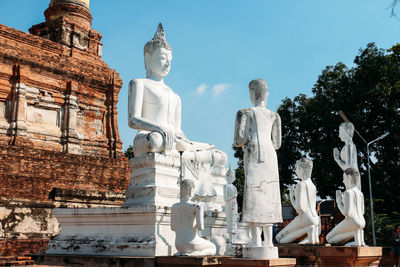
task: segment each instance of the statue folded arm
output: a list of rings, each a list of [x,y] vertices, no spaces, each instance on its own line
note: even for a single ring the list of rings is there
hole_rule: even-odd
[[[342,149],[342,152],[344,149],[346,155],[344,159],[342,158],[338,149],[336,147],[334,150],[334,158],[337,163],[343,171],[347,169],[348,168],[352,167],[354,163],[353,162],[354,160],[353,155],[354,145],[351,138],[348,138],[350,139],[346,141],[345,145]]]
[[[347,190],[342,194],[339,189],[337,192],[337,196],[336,200],[338,207],[338,208],[343,215],[347,218],[349,214],[349,212],[351,197],[348,191]]]
[[[272,129],[272,142],[275,149],[276,150],[278,150],[280,148],[282,139],[281,130],[281,120],[279,114],[275,113],[276,118],[273,124]]]

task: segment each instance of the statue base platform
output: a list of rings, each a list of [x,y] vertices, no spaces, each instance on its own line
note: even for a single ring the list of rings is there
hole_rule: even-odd
[[[158,256],[171,256],[176,252],[175,245],[175,234],[170,228],[171,216],[171,206],[179,201],[179,190],[180,160],[178,152],[172,153],[167,154],[157,153],[150,153],[130,160],[130,182],[123,207],[107,208],[69,209],[54,209],[53,214],[57,219],[61,227],[61,233],[51,240],[47,247],[47,254],[91,255],[151,257]],[[226,215],[223,209],[224,204],[223,189],[226,182],[226,168],[208,166],[208,174],[200,177],[207,180],[208,184],[213,188],[214,196],[206,197],[197,196],[204,206],[204,230],[199,234],[212,242],[217,246],[217,255],[224,255],[226,248],[227,237],[226,226]],[[199,180],[198,185],[203,185],[204,183]],[[248,228],[245,224],[243,228]]]
[[[278,245],[279,251],[279,255],[282,257],[291,257],[296,258],[298,266],[330,266],[334,267],[341,266],[378,266],[382,255],[382,247],[351,247],[343,246],[301,245]]]
[[[292,258],[287,258],[265,259],[255,259],[235,258],[225,258],[227,259],[222,259],[222,265],[223,267],[234,266],[249,266],[253,267],[264,266],[271,266],[288,267],[292,267],[296,266],[296,259]]]
[[[275,259],[279,258],[278,252],[278,248],[276,247],[269,247],[263,246],[257,247],[247,246],[243,248],[243,258],[250,259]]]
[[[174,204],[180,201],[179,196],[180,157],[178,151],[172,151],[167,154],[159,153],[150,153],[130,159],[130,181],[129,186],[126,192],[126,198],[123,207],[148,205],[151,206],[166,206],[170,207]],[[193,176],[191,171],[188,170],[184,171],[186,179],[191,179],[196,183],[196,187],[201,187],[205,184],[207,184],[206,188],[213,191],[214,195],[207,195],[201,196],[195,195],[195,200],[202,202],[205,206],[204,210],[222,211],[225,204],[223,194],[224,187],[227,183],[226,176],[227,168],[208,165],[207,175],[202,175],[202,180]]]
[[[217,266],[223,267],[236,266],[250,266],[255,267],[260,266],[293,267],[296,265],[296,259],[284,258],[264,260],[258,260],[237,258],[222,256],[173,257],[175,256],[161,257],[139,257],[107,256],[69,255],[33,255],[32,258],[34,259],[36,264],[51,266],[100,266],[104,267],[125,266],[152,267],[174,267]]]
[[[142,257],[165,256],[170,256],[177,252],[175,248],[175,234],[170,227],[170,221],[171,211],[170,207],[142,206],[135,206],[126,208],[114,208],[108,207],[80,209],[57,209],[53,210],[53,214],[57,219],[61,227],[61,232],[48,243],[46,254],[89,255],[128,256]],[[209,212],[205,213],[204,223],[206,228],[200,234],[210,240],[217,246],[217,255],[224,255],[226,248],[226,217],[224,212]],[[246,225],[242,225],[240,231],[247,232]]]

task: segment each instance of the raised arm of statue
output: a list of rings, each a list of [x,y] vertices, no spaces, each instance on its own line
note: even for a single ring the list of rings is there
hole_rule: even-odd
[[[245,113],[243,110],[239,110],[236,115],[235,124],[234,140],[234,144],[237,148],[238,147],[245,145],[247,143],[246,132],[246,124],[247,118]]]
[[[340,153],[338,149],[339,148],[334,148],[333,151],[333,155],[334,159],[341,168],[342,168],[343,163],[341,159],[340,158]]]
[[[282,135],[281,134],[281,120],[279,114],[276,113],[276,118],[273,124],[272,129],[272,140],[275,150],[277,150],[280,148],[281,144]]]
[[[200,205],[196,205],[196,226],[199,231],[202,231],[204,228],[204,211],[202,206]]]

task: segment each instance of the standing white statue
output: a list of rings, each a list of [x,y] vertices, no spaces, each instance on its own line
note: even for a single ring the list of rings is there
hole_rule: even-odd
[[[238,213],[237,194],[238,196],[237,188],[232,184],[235,180],[235,176],[231,169],[230,165],[226,175],[228,183],[224,186],[224,190],[225,208],[227,223],[227,231],[229,235],[229,239],[230,243],[235,243],[238,223]]]
[[[354,238],[354,242],[347,243],[348,246],[365,246],[364,237],[364,232],[363,230],[365,226],[364,211],[364,197],[362,192],[358,189],[357,184],[359,184],[360,178],[359,172],[355,169],[349,168],[343,173],[343,180],[346,190],[343,194],[340,190],[336,190],[336,199],[337,205],[341,213],[346,217],[328,233],[326,238],[328,243],[335,244],[344,243]]]
[[[226,164],[227,158],[225,153],[213,149],[213,145],[195,142],[188,140],[181,129],[181,99],[173,90],[164,83],[164,78],[169,73],[172,61],[172,50],[165,38],[164,30],[161,23],[160,23],[154,36],[144,47],[144,54],[146,73],[146,78],[134,79],[129,83],[128,118],[128,123],[131,128],[139,130],[134,140],[133,149],[136,157],[137,156],[151,152],[182,151],[202,151],[196,153],[196,159],[201,162],[207,162],[215,165],[222,166]]]
[[[277,155],[275,150],[279,149],[281,145],[281,123],[280,116],[276,113],[266,109],[268,93],[267,83],[262,79],[257,79],[250,82],[249,86],[250,98],[255,107],[237,111],[235,124],[234,145],[243,149],[244,153],[245,186],[244,190],[243,213],[242,218],[243,222],[249,223],[252,238],[248,246],[248,257],[263,257],[278,258],[277,248],[273,246],[272,237],[272,230],[273,224],[282,221],[282,213],[279,183],[279,177]],[[250,247],[260,247],[263,245],[263,249],[252,250],[260,252],[258,255],[252,254]],[[264,231],[265,242],[261,244],[260,226]]]
[[[176,232],[175,244],[177,251],[176,256],[188,256],[211,255],[216,255],[216,246],[212,243],[199,236],[198,231],[202,231],[204,228],[204,214],[203,207],[199,204],[191,201],[194,191],[194,181],[187,179],[183,179],[180,184],[180,192],[181,202],[173,205],[171,209],[171,229]]]
[[[301,179],[296,185],[292,185],[289,189],[289,193],[291,202],[298,215],[298,216],[276,235],[276,240],[280,243],[290,243],[304,235],[307,234],[306,238],[299,243],[302,244],[319,244],[320,224],[320,218],[317,213],[316,208],[316,196],[317,190],[311,179],[313,164],[312,160],[306,158],[302,158],[296,162],[296,176]]]
[[[345,144],[341,151],[337,148],[333,148],[333,155],[335,160],[342,170],[344,171],[349,168],[352,168],[358,171],[357,154],[357,150],[354,144],[352,139],[354,134],[354,125],[350,122],[343,122],[339,128],[339,137]],[[356,186],[361,190],[361,180]]]

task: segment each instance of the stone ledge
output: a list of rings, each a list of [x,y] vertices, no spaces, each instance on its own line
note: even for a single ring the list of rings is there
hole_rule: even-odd
[[[222,266],[226,267],[231,266],[251,266],[255,267],[260,266],[271,266],[288,267],[292,267],[296,266],[296,259],[292,258],[281,258],[273,259],[259,260],[253,259],[233,258],[227,258],[222,260]]]
[[[280,257],[287,257],[296,258],[298,266],[336,266],[378,266],[382,255],[382,247],[357,247],[335,246],[320,246],[298,245],[278,245]]]
[[[265,260],[251,260],[239,258],[235,258],[226,256],[205,256],[183,257],[166,256],[158,257],[132,257],[110,256],[92,256],[82,255],[76,256],[59,254],[61,255],[31,255],[31,256],[39,266],[45,265],[70,266],[100,266],[104,267],[119,266],[156,267],[174,267],[215,266],[227,267],[230,266],[268,266],[293,267],[297,264],[295,259],[284,258]]]
[[[156,257],[155,260],[157,266],[169,267],[169,266],[173,267],[174,266],[221,266],[223,260],[232,258],[233,257],[223,256],[186,256],[188,257],[182,256],[167,256],[163,257]]]

